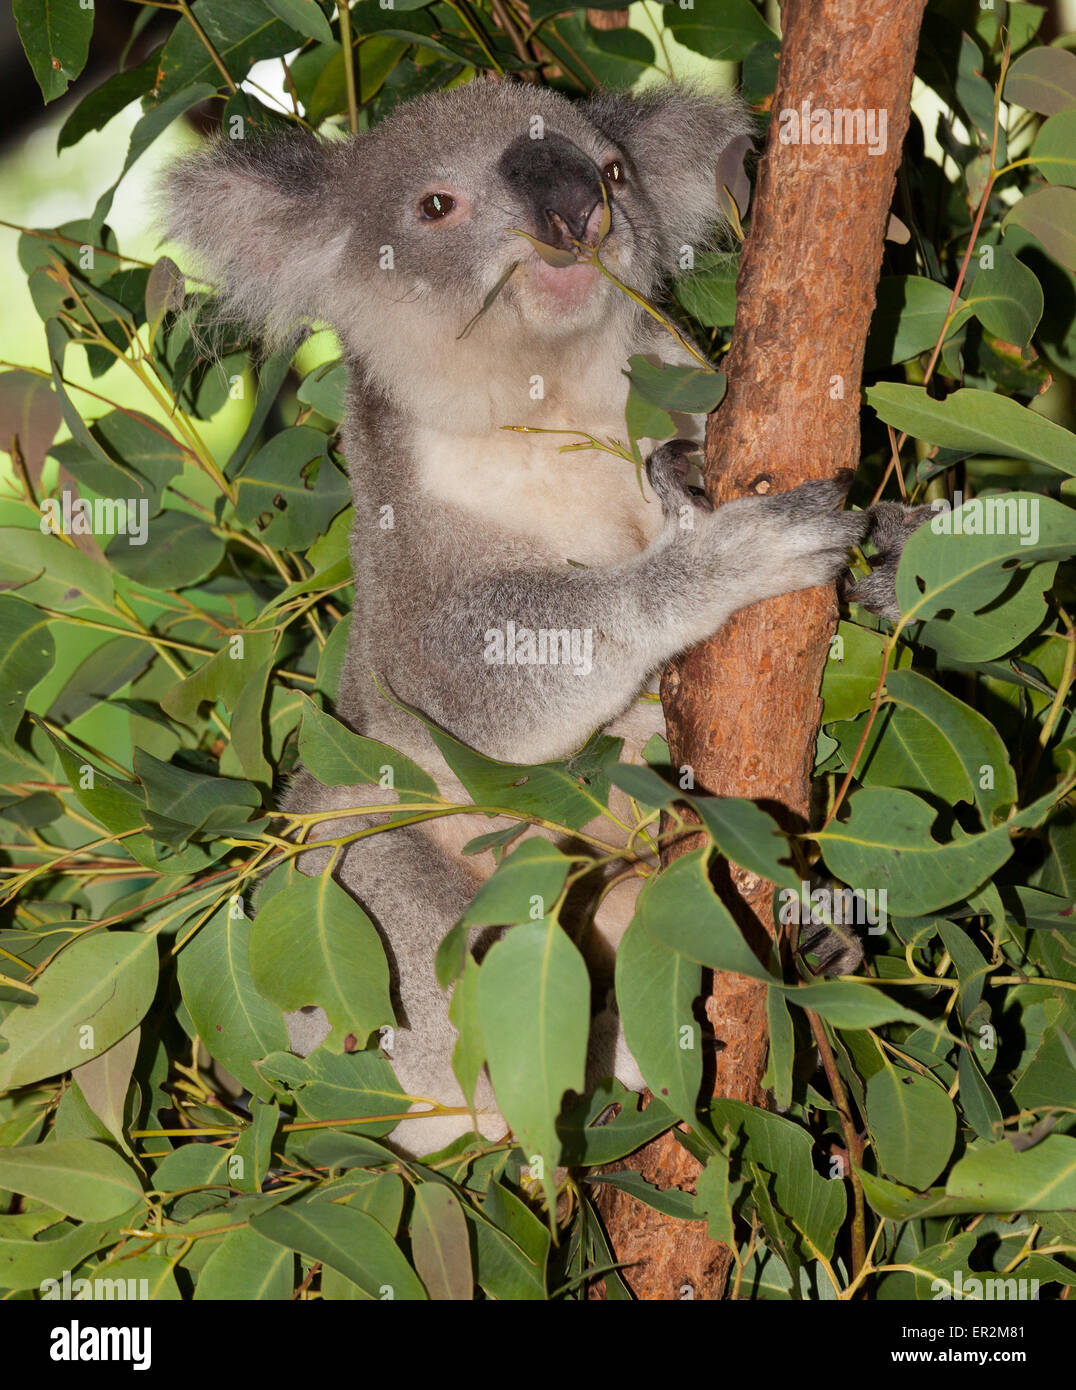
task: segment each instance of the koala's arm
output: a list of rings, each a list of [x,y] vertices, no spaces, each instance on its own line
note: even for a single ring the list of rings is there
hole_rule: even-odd
[[[700,505],[668,467],[677,457],[667,446],[652,457],[649,473],[665,509],[665,527],[648,549],[620,565],[591,569],[501,571],[444,593],[424,620],[421,638],[424,659],[409,672],[412,699],[457,736],[493,757],[534,762],[565,755],[624,709],[655,670],[683,649],[713,634],[736,611],[765,598],[832,582],[846,565],[848,548],[861,540],[869,523],[865,514],[837,511],[844,483],[812,482],[785,494],[740,499],[714,511]],[[518,629],[589,632],[589,671],[567,664],[493,664],[483,659],[488,632],[504,632],[509,621]]]

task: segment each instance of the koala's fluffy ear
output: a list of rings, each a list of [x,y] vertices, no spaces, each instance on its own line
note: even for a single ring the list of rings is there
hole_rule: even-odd
[[[692,89],[668,84],[638,94],[599,94],[585,107],[590,120],[623,149],[634,166],[646,193],[660,213],[670,240],[694,244],[703,239],[719,216],[715,170],[721,151],[737,136],[754,134],[751,114],[734,94],[702,94]]]
[[[162,187],[164,233],[190,248],[209,279],[220,287],[227,313],[264,333],[271,342],[285,338],[302,320],[324,317],[347,237],[336,207],[338,150],[303,134],[263,141],[219,139],[202,152],[178,162],[167,174]]]

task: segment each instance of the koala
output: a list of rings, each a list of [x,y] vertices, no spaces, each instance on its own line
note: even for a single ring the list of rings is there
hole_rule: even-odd
[[[444,795],[469,801],[421,723],[383,695],[384,690],[490,758],[521,764],[568,758],[598,729],[624,738],[623,758],[636,758],[652,733],[665,731],[659,704],[643,696],[672,657],[717,631],[736,611],[772,596],[834,582],[871,524],[868,514],[840,511],[845,482],[818,482],[713,508],[690,486],[683,440],[654,451],[642,486],[630,464],[606,452],[561,452],[565,434],[504,430],[505,425],[624,438],[627,358],[636,352],[681,361],[672,338],[592,264],[550,265],[521,233],[560,250],[601,245],[601,260],[626,287],[652,300],[675,272],[682,246],[703,247],[719,223],[714,167],[725,145],[751,128],[737,99],[668,87],[640,95],[601,95],[579,102],[531,85],[478,81],[403,104],[370,132],[331,143],[304,136],[216,143],[172,169],[165,188],[167,233],[190,248],[221,293],[225,310],[277,344],[311,320],[335,329],[350,378],[342,440],[353,496],[354,614],[336,712],[353,730],[396,747],[434,774]],[[463,845],[492,828],[489,817],[458,815],[373,835],[351,846],[333,870],[379,928],[392,967],[399,1023],[390,1057],[407,1093],[465,1107],[450,1061],[456,1035],[433,969],[436,947],[494,868],[492,854],[462,856]],[[640,882],[598,874],[579,938],[601,991]],[[489,654],[508,629],[587,634],[588,663],[498,661]],[[345,810],[393,799],[372,786],[325,787],[300,770],[282,802],[291,811]],[[593,1019],[590,1080],[612,1072],[630,1088],[644,1085],[610,1006]],[[403,1120],[391,1138],[404,1154],[427,1154],[473,1128],[467,1115]],[[326,1037],[326,1016],[314,1006],[289,1017],[293,1050],[305,1054]],[[506,1129],[485,1076],[475,1097],[480,1132],[498,1138]],[[371,823],[369,817],[326,821],[323,834],[341,835]],[[328,861],[324,850],[302,854],[299,868],[314,874]],[[624,835],[604,818],[594,833]]]

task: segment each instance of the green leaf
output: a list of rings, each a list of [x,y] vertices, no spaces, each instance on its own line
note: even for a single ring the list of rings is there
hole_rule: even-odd
[[[629,371],[625,372],[632,388],[652,404],[664,410],[688,413],[700,413],[712,411],[724,396],[726,384],[725,373],[699,367],[680,366],[663,363],[656,365],[639,353],[629,358]]]
[[[39,485],[45,457],[62,421],[60,401],[47,376],[28,371],[17,370],[0,373],[0,436],[4,449],[9,451],[13,440],[17,442],[19,451],[29,476]]]
[[[691,1007],[701,991],[701,967],[658,941],[646,931],[644,921],[637,915],[623,936],[616,951],[615,968],[616,998],[627,1044],[653,1094],[682,1119],[695,1124],[703,1073],[701,1035]]]
[[[717,1099],[711,1105],[711,1120],[716,1133],[721,1136],[728,1125],[739,1165],[744,1166],[753,1163],[774,1176],[773,1197],[780,1211],[797,1233],[807,1238],[815,1249],[827,1259],[832,1255],[835,1238],[846,1213],[846,1199],[843,1182],[820,1176],[814,1165],[814,1145],[811,1135],[797,1124],[739,1101]]]
[[[14,0],[13,11],[20,40],[46,103],[53,101],[65,92],[70,82],[79,76],[87,60],[95,10],[92,6],[85,7],[76,0]]]
[[[351,499],[347,480],[329,457],[327,436],[310,426],[294,426],[275,435],[249,460],[238,479],[236,512],[240,521],[262,540],[277,548],[306,549],[326,530],[332,517]]]
[[[308,696],[302,696],[303,717],[299,738],[299,752],[304,764],[317,780],[328,786],[345,786],[358,783],[397,790],[401,802],[440,800],[440,794],[434,780],[411,760],[383,743],[353,733],[337,720],[323,711]]]
[[[138,1052],[141,1033],[140,1028],[136,1028],[99,1055],[73,1069],[72,1078],[93,1112],[102,1122],[121,1148],[134,1157],[125,1133],[124,1117],[127,1099]]]
[[[971,388],[961,388],[942,401],[932,400],[922,387],[884,382],[866,390],[867,400],[882,420],[918,439],[950,448],[976,453],[1026,459],[1076,475],[1076,435],[1007,397]]]
[[[568,829],[579,829],[606,810],[609,788],[609,775],[622,745],[618,739],[600,735],[567,761],[533,765],[506,763],[487,758],[434,726],[427,724],[431,737],[476,804],[527,814],[534,814]]]
[[[229,1178],[232,1187],[238,1191],[256,1194],[260,1193],[272,1161],[273,1142],[280,1119],[280,1108],[276,1102],[266,1103],[255,1098],[250,1101],[251,1123],[242,1129],[229,1157]]]
[[[425,1301],[427,1297],[421,1283],[392,1239],[374,1218],[352,1207],[301,1199],[251,1215],[250,1226],[255,1232],[286,1248],[298,1251],[333,1268],[356,1284],[371,1299]]]
[[[1072,186],[1076,183],[1076,109],[1068,109],[1050,117],[1041,127],[1032,147],[1030,158],[1049,183]]]
[[[496,1181],[490,1181],[481,1215],[469,1206],[464,1211],[474,1230],[477,1249],[476,1279],[480,1287],[492,1298],[514,1301],[546,1300],[546,1268],[550,1245],[550,1233],[519,1198]]]
[[[987,1083],[975,1052],[970,1049],[961,1049],[958,1062],[959,1094],[965,1119],[981,1138],[989,1142],[995,1140],[1003,1130],[1003,1116],[999,1105]]]
[[[51,670],[55,655],[55,647],[49,627],[49,620],[40,610],[16,597],[0,593],[0,692],[0,740],[10,745],[23,714],[28,696],[35,685]]]
[[[868,367],[879,367],[905,361],[934,346],[946,322],[953,291],[944,285],[923,276],[893,276],[881,278],[877,287],[875,312],[872,317],[865,358]],[[956,331],[956,313],[948,334]]]
[[[41,1201],[61,1212],[91,1222],[113,1219],[128,1210],[143,1191],[134,1170],[108,1146],[95,1140],[50,1138],[43,1143],[15,1148],[0,1148],[0,1187]]]
[[[848,720],[870,708],[881,671],[882,655],[887,644],[884,635],[842,620],[831,644],[822,679],[823,724]],[[908,664],[911,654],[901,646],[896,653],[896,665]]]
[[[786,861],[790,856],[787,840],[773,817],[753,802],[742,798],[700,797],[692,798],[692,803],[721,853],[732,862],[777,884],[799,889],[800,875]]]
[[[149,341],[154,342],[158,331],[167,314],[177,312],[182,308],[185,296],[185,279],[177,264],[165,255],[156,260],[147,277],[145,292],[145,311]]]
[[[432,1301],[470,1301],[473,1296],[473,1280],[467,1223],[459,1201],[450,1188],[438,1183],[422,1182],[414,1190],[414,1205],[410,1231],[412,1255],[416,1269]]]
[[[795,1058],[795,1035],[791,1017],[785,1000],[780,991],[770,987],[767,991],[767,1018],[769,1037],[769,1057],[767,1074],[777,1108],[785,1112],[792,1103],[793,1069]]]
[[[1002,224],[1003,234],[1012,225],[1024,228],[1039,240],[1048,253],[1063,266],[1070,270],[1076,270],[1076,190],[1055,185],[1037,190],[1021,198],[1007,213]]]
[[[153,518],[151,525],[151,543],[144,546],[131,546],[127,539],[118,536],[106,547],[107,558],[119,573],[151,589],[174,590],[195,585],[213,571],[224,556],[224,543],[205,522],[186,512],[167,510]]]
[[[972,785],[957,755],[935,726],[912,709],[888,706],[882,708],[870,731],[856,770],[856,777],[866,785],[892,786],[918,792],[927,792],[950,804],[962,801],[970,803],[973,799]],[[865,717],[841,726],[836,730],[843,764],[849,767],[866,721]]]
[[[664,24],[675,39],[686,47],[711,59],[741,61],[755,44],[772,39],[774,34],[750,0],[724,0],[720,5],[699,5],[690,9],[682,9],[672,6],[665,11]]]
[[[164,691],[160,699],[161,709],[186,724],[196,727],[200,708],[205,703],[219,701],[228,709],[234,710],[242,691],[271,657],[276,645],[276,635],[268,631],[243,631],[230,634],[224,646],[182,681]]]
[[[507,926],[543,918],[551,912],[560,897],[572,861],[542,836],[533,836],[504,858],[491,877],[482,884],[469,906],[438,948],[435,966],[443,989],[463,970],[470,927],[497,925]]]
[[[271,11],[298,33],[317,42],[333,43],[333,33],[330,25],[315,0],[264,0]]]
[[[1029,1149],[1018,1151],[1006,1140],[972,1150],[954,1165],[946,1185],[946,1195],[966,1204],[962,1210],[1002,1213],[1030,1210],[1069,1211],[1076,1207],[1076,1138],[1066,1135],[1050,1135]]]
[[[852,1030],[873,1027],[888,1021],[923,1022],[918,1014],[889,998],[880,987],[853,981],[836,979],[792,986],[771,986],[771,990],[780,994],[790,1003],[813,1010],[835,1027]]]
[[[659,1189],[647,1182],[639,1171],[625,1170],[614,1174],[598,1175],[588,1175],[586,1180],[593,1185],[606,1184],[625,1192],[652,1208],[672,1218],[684,1220],[697,1220],[694,1195],[675,1188]]]
[[[557,1126],[562,1145],[563,1162],[573,1167],[591,1167],[613,1162],[639,1148],[676,1124],[676,1116],[657,1099],[651,1099],[644,1110],[640,1109],[640,1096],[610,1077],[601,1082],[590,1095],[564,1110]],[[611,1119],[607,1113],[612,1106],[619,1106],[619,1113]]]
[[[31,1008],[16,1006],[0,1024],[0,1037],[6,1040],[7,1049],[0,1054],[0,1092],[56,1075],[102,1054],[141,1022],[153,999],[157,978],[157,949],[155,937],[145,934],[96,932],[76,939],[56,956],[35,983],[39,1002]]]
[[[703,258],[695,273],[677,282],[674,291],[677,300],[693,318],[706,327],[731,327],[735,319],[736,299],[736,283],[739,266],[738,256],[722,255]]]
[[[137,412],[112,411],[95,421],[90,432],[89,447],[74,440],[65,441],[50,448],[50,453],[83,485],[104,498],[131,498],[155,517],[160,508],[164,489],[183,468],[186,458],[183,448],[162,425]]]
[[[867,1119],[879,1165],[887,1174],[920,1190],[927,1189],[945,1167],[952,1153],[956,1135],[956,1111],[945,1090],[929,1077],[888,1065],[870,1077],[866,1087]]]
[[[533,1166],[542,1160],[542,1180],[552,1206],[555,1197],[554,1173],[560,1150],[555,1124],[566,1089],[583,1090],[590,1005],[590,981],[582,956],[553,918],[517,926],[493,945],[482,963],[478,985],[478,1012],[490,1076],[499,1106]]]
[[[63,1272],[73,1270],[88,1256],[103,1246],[116,1244],[121,1228],[136,1225],[144,1218],[145,1202],[141,1197],[138,1203],[120,1216],[74,1226],[64,1223],[51,1227],[38,1240],[19,1235],[0,1223],[0,1288],[31,1289],[42,1294],[45,1281],[55,1279],[59,1288]],[[1,1218],[4,1223],[21,1218]]]
[[[140,64],[113,75],[82,97],[61,126],[57,139],[57,152],[75,145],[88,133],[101,130],[126,107],[149,91],[155,83],[160,49],[154,49]]]
[[[272,896],[258,911],[250,937],[250,967],[255,986],[261,994],[289,1012],[311,1004],[323,1007],[333,1028],[323,1046],[336,1053],[353,1049],[352,1038],[363,1048],[372,1030],[395,1021],[389,994],[389,971],[381,941],[370,919],[354,899],[327,874],[301,879]],[[296,923],[301,924],[302,935],[296,935]]]
[[[191,10],[219,58],[237,84],[245,78],[251,66],[261,59],[285,54],[295,47],[295,30],[275,17],[260,0],[198,0]],[[222,83],[221,75],[201,39],[190,24],[180,21],[173,29],[160,56],[159,64],[161,77],[157,87],[158,98],[162,98],[194,83],[210,84],[215,91]]]
[[[544,918],[557,903],[573,860],[542,836],[531,836],[504,858],[491,877],[484,882],[461,918],[468,926],[511,925]]]
[[[251,921],[243,915],[240,903],[236,914],[229,903],[217,910],[179,953],[177,974],[182,997],[200,1038],[213,1058],[235,1076],[257,1097],[267,1100],[273,1092],[255,1068],[255,1061],[288,1047],[288,1035],[281,1011],[256,990],[250,968]]]
[[[631,440],[646,439],[663,440],[676,434],[676,426],[671,414],[654,405],[639,393],[635,387],[630,387],[625,410],[625,422]]]
[[[913,671],[894,671],[887,676],[886,689],[889,696],[897,705],[915,711],[937,731],[963,767],[974,798],[980,809],[985,826],[989,828],[1017,800],[1017,784],[1004,741],[987,719],[925,676]]]
[[[848,819],[816,834],[828,867],[844,883],[886,891],[891,910],[902,916],[914,916],[944,908],[970,894],[1010,858],[1012,851],[1007,825],[981,835],[959,836],[943,844],[931,834],[938,811],[910,792],[865,786],[848,798]]]
[[[1072,1043],[1062,1027],[1054,1025],[1044,1031],[1030,1061],[1021,1073],[1013,1086],[1013,1096],[1023,1110],[1043,1108],[1048,1110],[1060,1102],[1062,1097],[1071,1096],[1074,1089],[1074,1072]]]
[[[942,616],[922,623],[917,642],[936,650],[947,664],[971,664],[986,663],[1015,650],[1026,638],[1040,627],[1047,614],[1047,594],[1053,585],[1057,568],[1056,564],[1038,564],[1027,570],[1014,570],[1001,596],[978,612],[946,610]]]
[[[974,613],[997,600],[1013,584],[1013,567],[1066,558],[1076,549],[1076,513],[1058,501],[1021,493],[1009,493],[995,498],[973,499],[952,512],[942,510],[907,541],[897,574],[897,594],[903,616],[913,622],[948,612]]]
[[[486,1060],[478,1012],[478,976],[480,967],[472,955],[467,955],[462,971],[456,981],[449,1007],[449,1018],[459,1035],[453,1047],[452,1062],[453,1070],[468,1104],[472,1106],[479,1075]]]
[[[397,1082],[388,1061],[376,1050],[335,1055],[321,1047],[305,1059],[284,1052],[272,1054],[256,1066],[260,1075],[269,1081],[282,1101],[295,1104],[309,1120],[339,1120],[341,1130],[350,1120],[360,1127],[360,1136],[338,1135],[320,1149],[312,1135],[303,1140],[303,1152],[317,1153],[317,1161],[330,1165],[360,1162],[364,1164],[383,1161],[389,1152],[367,1142],[390,1132],[398,1122],[394,1119],[367,1122],[363,1117],[378,1115],[401,1115],[407,1112],[412,1102]],[[364,1146],[358,1157],[352,1157],[360,1146]]]
[[[194,1294],[195,1301],[217,1300],[224,1301],[285,1301],[291,1298],[294,1287],[295,1254],[268,1239],[252,1227],[244,1227],[227,1234],[211,1253],[200,1273]]]
[[[182,843],[193,834],[211,834],[242,833],[250,828],[251,813],[260,805],[260,796],[256,788],[243,781],[191,772],[177,763],[166,763],[137,748],[133,756],[134,770],[145,790],[149,823],[180,828],[178,838]]]
[[[335,422],[341,421],[344,417],[346,402],[347,370],[342,361],[338,360],[317,367],[304,378],[297,391],[299,401],[310,406],[327,418]]]
[[[652,768],[633,764],[619,764],[612,769],[610,775],[614,784],[643,805],[656,808],[681,800],[689,802],[698,812],[706,829],[722,854],[733,862],[774,882],[799,888],[799,875],[784,861],[788,856],[787,841],[774,819],[755,803],[745,799],[693,796],[673,787]]]
[[[1004,247],[991,248],[993,265],[978,269],[966,291],[963,309],[957,317],[961,324],[970,313],[974,314],[988,331],[1006,342],[1023,346],[1028,344],[1041,319],[1044,305],[1042,288],[1033,272]]]
[[[0,580],[7,588],[16,588],[20,597],[47,607],[68,610],[95,604],[102,607],[110,606],[112,595],[112,578],[107,566],[96,562],[83,552],[55,535],[42,533],[39,529],[1,527],[0,532]]]
[[[1029,50],[1017,58],[1008,71],[1004,92],[1006,101],[1043,114],[1054,115],[1076,104],[1076,54],[1062,48],[1046,46]]]
[[[638,898],[634,921],[657,942],[697,963],[719,970],[726,970],[770,983],[778,983],[759,962],[727,909],[714,892],[707,873],[711,850],[704,848],[678,857],[658,875],[647,880]]]

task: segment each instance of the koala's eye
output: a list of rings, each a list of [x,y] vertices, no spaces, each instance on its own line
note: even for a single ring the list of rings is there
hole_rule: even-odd
[[[618,160],[614,159],[607,163],[603,169],[603,175],[610,183],[617,184],[625,182],[626,175],[623,164]]]
[[[420,202],[420,211],[423,217],[428,220],[438,220],[448,215],[456,206],[456,199],[445,193],[431,193]]]

